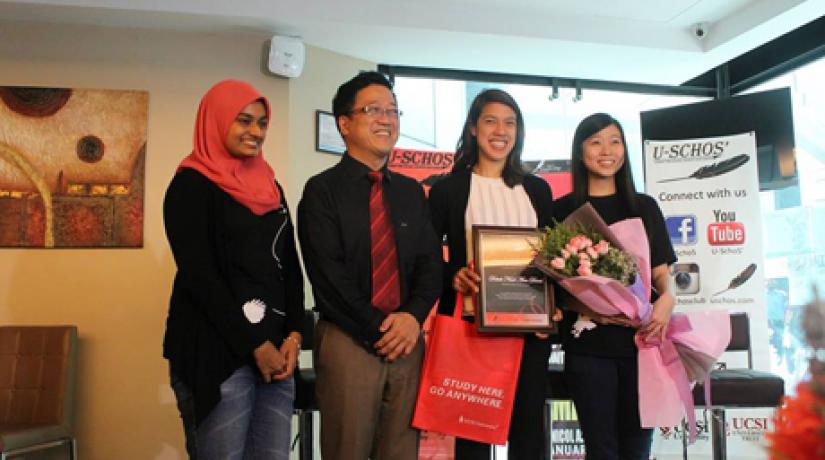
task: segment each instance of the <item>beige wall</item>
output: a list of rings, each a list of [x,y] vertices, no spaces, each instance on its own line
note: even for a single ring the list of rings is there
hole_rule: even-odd
[[[287,192],[290,207],[294,214],[305,183],[311,177],[319,172],[332,166],[340,160],[340,155],[315,152],[315,124],[316,110],[332,111],[332,99],[339,85],[363,70],[375,70],[376,65],[367,61],[358,60],[318,48],[308,47],[304,72],[300,78],[289,82],[289,116],[290,134],[288,151],[290,168],[290,176],[288,186],[292,193]],[[309,283],[305,278],[306,305],[310,308],[315,305]]]
[[[319,48],[307,47],[307,63],[303,75],[298,79],[291,81],[289,87],[289,112],[290,134],[289,145],[290,179],[289,186],[293,191],[290,197],[293,209],[297,203],[296,199],[302,191],[304,184],[309,177],[335,164],[341,159],[339,155],[315,152],[315,110],[332,111],[332,99],[339,85],[362,70],[375,70],[376,64],[366,61],[358,60]]]
[[[305,75],[292,81],[261,73],[261,49],[267,37],[250,33],[214,34],[0,22],[0,85],[23,85],[147,90],[150,96],[146,174],[144,245],[142,249],[68,250],[0,249],[0,324],[75,324],[79,326],[80,344],[76,424],[81,459],[184,459],[181,428],[168,383],[166,363],[161,357],[161,343],[174,264],[162,229],[161,204],[165,188],[181,158],[189,152],[195,112],[201,95],[216,81],[230,77],[250,81],[270,99],[274,114],[264,151],[285,187],[294,210],[305,179],[335,159],[314,152],[314,109],[327,108],[334,88],[357,70],[375,65],[309,47]]]

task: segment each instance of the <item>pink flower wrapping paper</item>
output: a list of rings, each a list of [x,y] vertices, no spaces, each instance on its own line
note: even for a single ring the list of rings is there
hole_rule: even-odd
[[[635,338],[639,353],[639,408],[642,427],[651,428],[678,424],[686,416],[691,426],[691,442],[696,438],[695,415],[691,390],[694,382],[704,380],[730,340],[730,320],[727,310],[673,313],[664,340],[644,341],[638,333]],[[631,218],[607,226],[590,204],[585,204],[567,217],[561,225],[584,224],[602,235],[609,243],[634,257],[638,268],[636,281],[629,287],[616,280],[593,274],[582,276],[566,276],[555,271],[543,256],[537,254],[534,265],[580,301],[599,314],[608,315],[621,314],[639,324],[646,322],[653,310],[650,302],[651,272],[648,239],[641,218]]]

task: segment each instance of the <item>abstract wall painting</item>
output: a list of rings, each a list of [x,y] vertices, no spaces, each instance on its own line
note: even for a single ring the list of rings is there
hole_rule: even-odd
[[[62,248],[75,247],[143,247],[144,183],[148,111],[148,92],[142,91],[107,90],[0,86],[0,247]]]

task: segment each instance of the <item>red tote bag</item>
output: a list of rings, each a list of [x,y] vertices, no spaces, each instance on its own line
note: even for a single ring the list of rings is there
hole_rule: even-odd
[[[436,315],[431,338],[426,351],[419,390],[412,425],[419,429],[443,433],[484,443],[503,445],[507,441],[524,341],[521,336],[499,336],[479,334],[474,325],[461,319],[462,297],[458,294],[453,316]]]

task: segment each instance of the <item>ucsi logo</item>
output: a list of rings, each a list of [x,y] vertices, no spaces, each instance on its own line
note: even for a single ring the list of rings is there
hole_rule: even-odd
[[[709,224],[707,228],[707,236],[709,244],[714,246],[729,245],[742,245],[745,241],[745,228],[742,222],[718,222]]]
[[[682,434],[685,430],[683,428],[681,424],[676,426],[668,427],[659,427],[660,435],[665,439],[676,439],[681,438]],[[697,435],[701,436],[701,435],[709,433],[710,426],[710,422],[706,423],[699,419],[696,423]]]
[[[752,417],[746,418],[734,417],[731,422],[732,429],[737,430],[756,430],[767,431],[769,428],[768,422],[768,418],[756,418]]]
[[[760,432],[764,433],[770,429],[769,423],[769,419],[764,417],[734,417],[725,423],[725,430],[726,436],[730,436],[735,433],[741,435],[745,432]],[[662,438],[666,440],[671,439],[681,439],[683,431],[682,425],[670,427],[659,427]],[[699,419],[696,423],[698,436],[708,435],[711,427],[710,421],[706,423]]]

